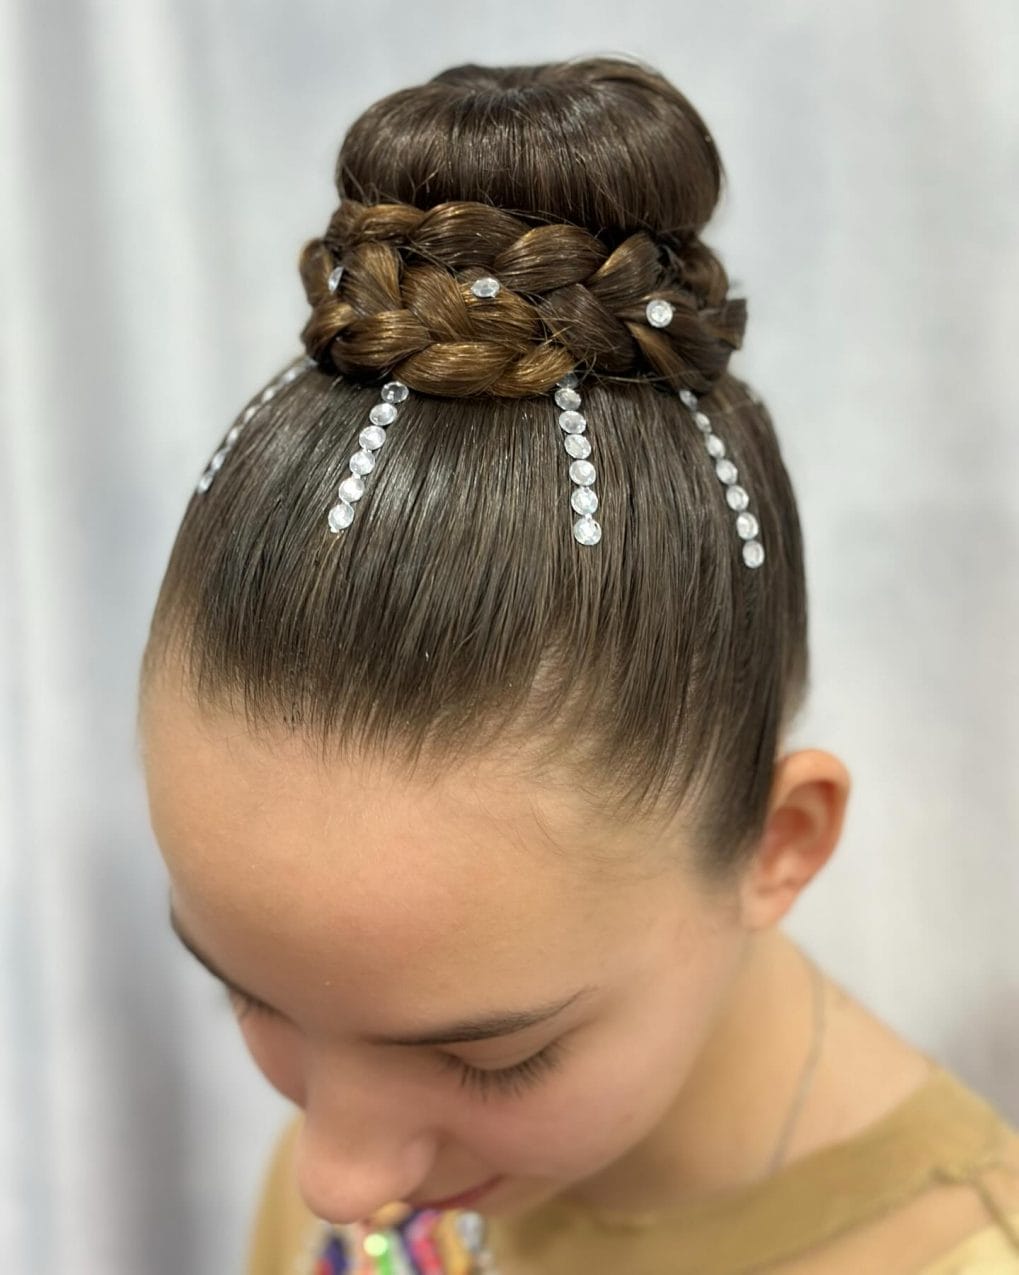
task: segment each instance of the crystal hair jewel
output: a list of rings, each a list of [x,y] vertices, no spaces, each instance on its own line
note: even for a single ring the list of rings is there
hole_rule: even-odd
[[[196,492],[201,495],[208,490],[230,451],[247,425],[276,394],[282,388],[300,376],[315,364],[315,360],[306,355],[291,364],[247,404],[239,419],[228,432],[222,444],[212,457],[196,485]]]
[[[595,546],[602,538],[601,524],[594,517],[600,500],[593,488],[598,472],[589,458],[593,449],[587,433],[587,419],[583,412],[578,373],[570,371],[556,383],[553,394],[565,450],[570,459],[568,471],[573,487],[569,505],[578,516],[571,525],[574,537],[580,545]],[[338,533],[352,524],[355,506],[365,492],[365,477],[374,470],[379,452],[410,393],[409,387],[397,379],[382,385],[379,400],[368,412],[369,422],[359,431],[359,447],[348,459],[349,474],[338,484],[338,501],[328,510],[327,524],[331,532]],[[678,395],[701,434],[717,476],[724,486],[727,505],[737,513],[735,523],[745,565],[753,569],[762,565],[766,554],[759,538],[759,520],[748,510],[749,494],[737,481],[740,472],[727,454],[725,443],[715,432],[709,416],[699,408],[698,396],[684,387]],[[316,363],[309,355],[293,363],[258,394],[247,406],[209,462],[195,489],[200,494],[207,491],[243,429],[280,390]],[[646,307],[648,321],[654,326],[667,326],[672,316],[672,306],[662,298],[651,298]],[[496,279],[485,275],[471,287],[477,297],[494,297],[501,287]]]

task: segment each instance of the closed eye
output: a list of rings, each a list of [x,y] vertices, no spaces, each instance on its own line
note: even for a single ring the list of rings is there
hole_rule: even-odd
[[[517,1096],[537,1085],[546,1076],[560,1065],[565,1049],[562,1039],[553,1041],[525,1060],[507,1068],[493,1069],[478,1068],[457,1056],[444,1053],[438,1055],[442,1071],[456,1071],[463,1087],[475,1090],[483,1099],[497,1093]],[[238,1019],[242,1019],[249,1013],[271,1017],[278,1017],[275,1010],[258,1000],[232,988],[227,988],[228,1001],[238,1009]]]

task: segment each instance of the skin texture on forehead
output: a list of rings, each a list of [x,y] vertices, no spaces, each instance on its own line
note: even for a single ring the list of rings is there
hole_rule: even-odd
[[[416,783],[381,766],[325,768],[309,760],[299,743],[282,738],[271,746],[244,732],[242,722],[203,720],[182,698],[165,696],[145,719],[145,760],[152,825],[166,861],[178,913],[211,942],[235,952],[236,979],[271,1005],[295,1007],[289,958],[302,965],[301,1000],[314,1012],[314,970],[330,983],[340,1008],[363,987],[373,987],[375,1002],[394,1005],[395,1027],[409,1027],[431,1002],[441,1018],[444,1002],[481,1006],[493,997],[507,1003],[529,1005],[568,993],[569,973],[583,966],[585,982],[605,980],[638,930],[648,941],[682,916],[692,931],[700,918],[694,887],[678,873],[669,873],[669,894],[687,905],[677,911],[661,905],[660,871],[652,877],[604,868],[604,857],[588,858],[596,834],[590,811],[518,783],[504,767],[482,762],[443,777],[438,783]],[[622,863],[640,864],[640,842],[612,849]],[[405,1002],[412,1020],[401,1024],[397,1010]]]

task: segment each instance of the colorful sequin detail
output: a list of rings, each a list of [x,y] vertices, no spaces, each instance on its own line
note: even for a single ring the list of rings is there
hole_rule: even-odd
[[[323,1223],[313,1245],[311,1265],[304,1268],[308,1275],[483,1275],[498,1275],[486,1245],[484,1217],[471,1210],[423,1210],[408,1211],[401,1219],[385,1226],[362,1223],[335,1226]]]

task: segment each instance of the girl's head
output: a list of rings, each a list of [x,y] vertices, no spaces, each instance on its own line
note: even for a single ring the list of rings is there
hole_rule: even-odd
[[[436,1199],[504,1174],[508,1201],[556,1191],[619,1160],[654,1128],[695,1065],[759,933],[775,923],[835,846],[848,784],[840,762],[815,750],[782,756],[782,743],[807,691],[806,606],[801,537],[794,496],[767,409],[726,367],[747,318],[716,256],[699,236],[719,197],[723,167],[703,120],[679,91],[643,63],[603,58],[529,67],[458,67],[370,106],[346,134],[335,170],[341,206],[299,262],[311,312],[301,336],[315,366],[281,388],[240,435],[211,488],[188,505],[158,598],[142,669],[140,719],[153,825],[167,863],[178,930],[229,980],[272,1008],[237,1005],[248,1047],[271,1083],[305,1110],[297,1166],[303,1197],[320,1216],[349,1221],[394,1198]],[[578,369],[598,473],[600,543],[574,540],[567,461],[551,389],[571,367]],[[411,387],[348,528],[334,535],[325,519],[381,383],[395,377]],[[676,392],[696,392],[748,487],[768,558],[751,571],[705,441]],[[485,1037],[451,1023],[559,1007],[553,1017]],[[676,313],[668,329],[647,325],[648,297],[667,296]],[[468,286],[481,273],[502,281],[497,297],[477,299]],[[478,1078],[532,1058],[549,1047],[525,1072]]]

